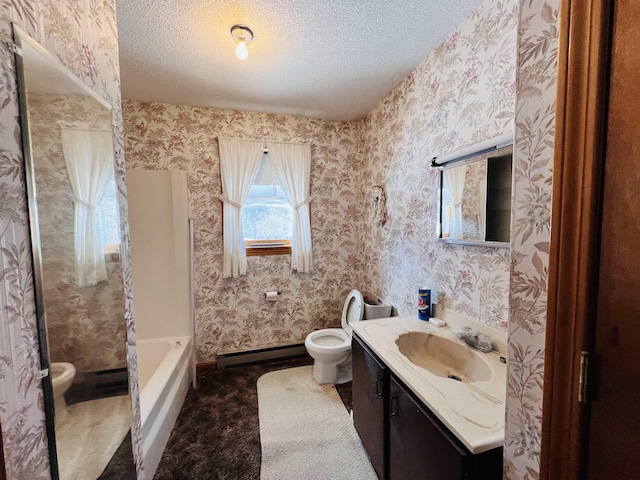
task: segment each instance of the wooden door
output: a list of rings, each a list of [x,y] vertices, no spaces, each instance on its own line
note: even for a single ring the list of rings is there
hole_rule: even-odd
[[[636,0],[620,0],[615,2],[604,186],[600,259],[595,337],[593,380],[595,384],[591,394],[587,464],[587,478],[594,480],[640,478],[640,176],[640,28],[640,2]]]
[[[640,67],[640,36],[636,26],[640,24],[640,3],[636,0],[564,0],[561,4],[559,39],[559,61],[555,156],[553,178],[553,207],[549,269],[541,462],[541,478],[551,480],[640,478],[640,446],[637,429],[640,424],[640,364],[636,351],[640,342],[639,272],[640,260],[635,244],[640,243],[640,175],[640,121],[640,89],[638,82]],[[580,368],[582,353],[589,353],[589,369]]]
[[[388,389],[388,369],[374,358],[354,334],[352,345],[352,359],[353,377],[352,390],[353,418],[354,426],[359,435],[379,479],[383,480],[387,477],[386,473],[387,457],[385,446],[387,416],[386,401]]]

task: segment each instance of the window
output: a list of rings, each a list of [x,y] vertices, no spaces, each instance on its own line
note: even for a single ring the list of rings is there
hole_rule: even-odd
[[[310,211],[311,144],[283,142],[267,142],[252,140],[228,139],[219,136],[220,168],[222,192],[218,195],[223,204],[223,263],[222,274],[223,278],[236,278],[247,274],[247,255],[283,254],[290,253],[291,259],[291,270],[300,273],[311,273],[313,269]],[[284,243],[285,246],[272,247],[270,252],[265,247],[253,246],[247,251],[242,220],[242,209],[253,186],[271,186],[268,202],[261,194],[259,189],[254,189],[263,204],[268,203],[278,211],[277,202],[282,202],[276,186],[280,186],[292,207],[294,219],[290,243],[287,239],[248,239],[256,243]],[[262,153],[267,147],[269,151],[267,158]],[[282,177],[278,179],[274,167]],[[263,232],[254,236],[264,236]],[[247,225],[248,231],[252,227]]]
[[[76,283],[78,287],[93,286],[102,281],[107,280],[107,273],[104,250],[101,241],[100,216],[97,211],[101,199],[105,194],[108,185],[114,178],[112,131],[66,126],[61,124],[61,134],[64,158],[70,183],[74,194],[74,236]]]
[[[246,201],[244,203],[241,211],[247,256],[282,254],[291,254],[291,242],[293,235],[294,211],[278,179],[271,161],[266,153],[262,157],[260,165]]]
[[[97,234],[104,249],[104,253],[115,253],[119,251],[120,241],[120,224],[116,185],[114,176],[112,176],[98,204],[95,217]]]

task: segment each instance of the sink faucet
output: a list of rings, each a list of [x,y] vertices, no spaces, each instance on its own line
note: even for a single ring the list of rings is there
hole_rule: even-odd
[[[462,327],[462,331],[456,334],[456,337],[464,341],[468,345],[484,353],[488,353],[494,350],[493,349],[490,335],[480,334],[473,332],[470,327]]]

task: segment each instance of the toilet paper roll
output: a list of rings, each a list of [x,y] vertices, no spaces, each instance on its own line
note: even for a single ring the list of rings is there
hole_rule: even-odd
[[[269,291],[267,292],[266,293],[266,301],[270,302],[274,302],[277,300],[278,296],[278,292],[276,291]]]

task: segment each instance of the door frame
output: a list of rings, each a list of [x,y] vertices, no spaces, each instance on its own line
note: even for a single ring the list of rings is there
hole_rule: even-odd
[[[585,477],[588,440],[588,404],[579,403],[581,352],[593,352],[600,248],[601,220],[612,34],[613,0],[561,0],[560,12],[556,125],[553,177],[553,194],[545,356],[541,449],[541,479],[578,479]]]

